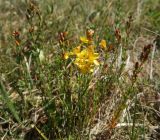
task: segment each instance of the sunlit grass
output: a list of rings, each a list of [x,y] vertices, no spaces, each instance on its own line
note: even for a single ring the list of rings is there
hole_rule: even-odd
[[[159,44],[158,35],[159,37],[159,19],[158,4],[159,0],[153,2],[145,1],[126,1],[113,0],[109,1],[101,0],[97,2],[96,0],[90,1],[65,0],[61,1],[42,0],[42,1],[7,1],[0,1],[0,8],[2,12],[0,14],[0,30],[2,34],[0,34],[0,94],[0,136],[3,139],[19,139],[32,140],[36,139],[41,140],[66,139],[70,140],[83,139],[114,139],[130,139],[134,140],[139,139],[144,139],[152,135],[150,125],[155,125],[158,119],[154,119],[154,113],[157,113],[157,100],[160,82],[158,82],[159,76],[158,61],[157,57],[159,53],[156,48],[155,44]]]

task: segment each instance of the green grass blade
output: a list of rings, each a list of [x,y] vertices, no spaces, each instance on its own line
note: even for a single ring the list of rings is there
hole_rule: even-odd
[[[4,104],[5,102],[7,106],[14,117],[17,121],[18,122],[20,123],[21,121],[15,108],[13,104],[9,98],[8,93],[5,89],[5,88],[1,80],[0,83],[0,94],[2,95],[2,99],[4,102]]]

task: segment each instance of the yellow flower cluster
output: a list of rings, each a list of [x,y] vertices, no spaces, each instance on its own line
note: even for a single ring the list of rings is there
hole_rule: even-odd
[[[86,48],[82,50],[81,51],[81,46],[79,46],[73,49],[73,51],[65,53],[65,59],[67,59],[71,56],[76,56],[74,63],[81,71],[82,73],[93,72],[94,67],[99,65],[99,63],[97,59],[99,58],[99,54],[97,53],[95,53],[94,46],[91,45]]]
[[[99,54],[95,52],[95,46],[93,44],[93,36],[94,32],[93,30],[89,30],[86,32],[86,36],[88,37],[80,37],[80,40],[82,44],[75,48],[70,52],[66,52],[64,55],[64,58],[67,59],[73,56],[74,56],[75,60],[74,58],[74,64],[79,68],[82,73],[84,73],[93,72],[93,71],[95,67],[95,66],[99,66],[99,61],[98,63],[99,55]],[[102,49],[106,49],[106,42],[107,41],[103,40],[99,44]]]

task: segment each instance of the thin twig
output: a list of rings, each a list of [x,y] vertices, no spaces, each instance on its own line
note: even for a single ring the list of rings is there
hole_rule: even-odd
[[[156,48],[156,44],[154,42],[153,49],[151,59],[151,63],[150,74],[150,78],[152,81],[153,77],[153,61]]]
[[[160,34],[156,33],[157,32],[151,31],[151,30],[144,27],[141,28],[147,31],[156,35],[160,36]]]

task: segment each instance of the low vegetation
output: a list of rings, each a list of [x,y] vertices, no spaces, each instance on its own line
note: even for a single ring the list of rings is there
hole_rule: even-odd
[[[159,80],[160,76],[159,50],[160,46],[160,0],[151,1],[147,0],[107,0],[92,1],[86,0],[57,0],[53,1],[49,0],[23,0],[15,1],[6,0],[0,2],[0,42],[0,136],[2,140],[55,140],[53,139],[75,140],[143,140],[160,139],[160,126],[159,122],[160,116],[160,84]]]

